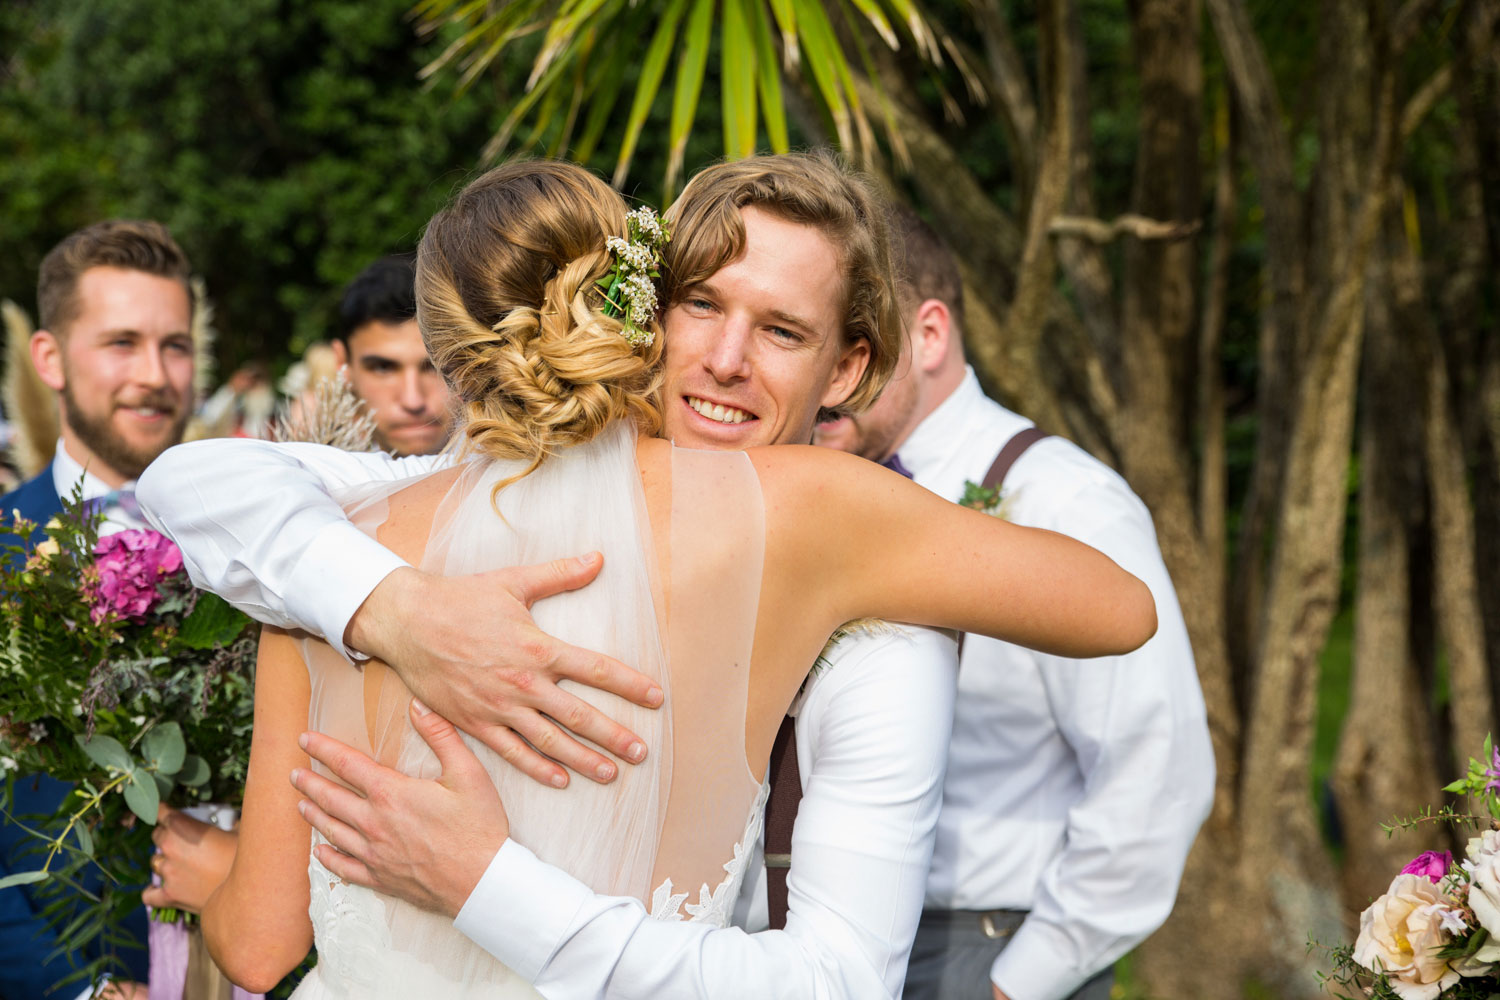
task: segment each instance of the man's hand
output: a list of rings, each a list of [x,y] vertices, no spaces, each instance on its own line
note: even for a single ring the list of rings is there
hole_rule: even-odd
[[[292,785],[310,800],[298,804],[303,818],[329,841],[314,850],[319,862],[340,878],[405,900],[416,906],[455,917],[509,835],[508,818],[487,772],[450,722],[413,700],[411,708],[412,724],[433,751],[443,771],[436,780],[412,778],[377,763],[364,754],[320,733],[305,733],[299,741],[309,756],[327,766],[348,788],[306,769],[291,772]]]
[[[164,805],[159,808],[158,821],[151,836],[158,849],[151,861],[151,868],[159,877],[162,884],[145,889],[142,900],[153,908],[176,908],[199,914],[208,898],[227,876],[236,853],[237,835],[191,818],[181,812]]]
[[[538,782],[563,788],[568,782],[567,772],[558,762],[600,783],[612,781],[618,768],[610,759],[572,738],[568,730],[635,764],[648,752],[640,738],[582,700],[558,687],[558,680],[568,679],[609,692],[649,709],[660,706],[664,695],[655,682],[617,660],[558,641],[537,629],[529,610],[536,600],[590,584],[603,565],[601,554],[462,577],[439,577],[408,568],[389,573],[350,620],[346,644],[389,663],[415,695]]]
[[[993,1000],[1009,1000],[1006,994],[1002,991],[998,985],[992,983]]]

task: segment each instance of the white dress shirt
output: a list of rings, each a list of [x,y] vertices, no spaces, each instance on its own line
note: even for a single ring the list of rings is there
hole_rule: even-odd
[[[649,919],[639,901],[601,896],[512,841],[503,846],[455,922],[459,929],[538,986],[552,1000],[610,997],[822,997],[856,1000],[900,995],[929,867],[953,709],[955,660],[953,639],[932,630],[905,627],[889,636],[855,635],[839,645],[804,697],[797,718],[799,764],[805,791],[794,830],[787,929],[757,933]],[[143,475],[138,495],[151,521],[178,542],[193,580],[261,620],[342,637],[352,615],[385,573],[404,563],[349,523],[327,492],[328,488],[420,474],[443,459],[351,454],[315,445],[277,445],[245,439],[218,439],[171,448]],[[764,894],[764,875],[747,892]]]
[[[1073,661],[970,634],[961,658],[958,704],[927,905],[936,909],[1029,911],[1028,917],[992,968],[992,980],[1013,1000],[1058,1000],[1154,932],[1170,912],[1188,851],[1211,805],[1214,769],[1203,700],[1181,611],[1157,545],[1150,513],[1118,475],[1075,445],[1055,436],[1034,444],[1018,459],[1005,480],[1003,516],[1016,523],[1065,533],[1101,550],[1148,584],[1156,601],[1158,632],[1132,655]],[[961,386],[911,434],[896,452],[916,482],[952,500],[961,498],[966,481],[980,482],[1006,441],[1032,423],[985,398],[971,368]]]
[[[82,483],[82,498],[85,502],[115,492],[68,452],[64,440],[59,438],[54,453],[52,468],[53,483],[59,497],[65,502],[71,499],[80,482]],[[149,526],[133,513],[126,511],[117,504],[111,504],[102,509],[103,518],[98,529],[100,535],[108,535],[122,530],[144,528]],[[120,490],[132,490],[136,485],[134,481],[128,481],[121,486]]]

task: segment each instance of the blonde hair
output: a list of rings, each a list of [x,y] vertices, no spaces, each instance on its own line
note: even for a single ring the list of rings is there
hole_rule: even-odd
[[[828,151],[750,157],[709,167],[692,178],[667,214],[674,236],[664,252],[663,301],[670,307],[689,291],[745,252],[746,238],[741,209],[753,206],[785,220],[815,228],[837,249],[843,279],[843,334],[847,345],[864,338],[870,346],[870,358],[862,377],[846,400],[820,414],[820,419],[864,410],[876,400],[893,373],[901,355],[904,331],[897,293],[890,221],[886,204],[869,182]]]
[[[661,335],[653,320],[654,343],[637,349],[623,338],[621,320],[603,315],[603,295],[596,282],[612,268],[606,239],[626,234],[626,207],[622,197],[594,174],[565,162],[539,160],[504,164],[477,178],[431,220],[419,247],[416,264],[417,319],[431,358],[457,398],[465,448],[496,458],[526,460],[526,469],[500,486],[527,475],[560,449],[589,442],[614,420],[633,420],[640,434],[655,434],[660,428]]]

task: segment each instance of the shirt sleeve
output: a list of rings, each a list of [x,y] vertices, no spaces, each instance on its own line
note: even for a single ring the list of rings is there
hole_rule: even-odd
[[[1187,632],[1173,587],[1159,553],[1149,513],[1124,486],[1104,485],[1060,509],[1057,521],[1048,525],[1096,547],[1148,584],[1157,603],[1158,631],[1149,642],[1128,656],[1084,661],[1041,656],[1041,675],[1059,731],[1075,753],[1084,782],[1083,795],[1068,812],[1064,848],[1041,873],[1033,909],[992,967],[992,982],[1012,1000],[1060,1000],[1146,938],[1171,912],[1187,854],[1213,802],[1214,766],[1204,707]]]
[[[956,648],[952,638],[929,630],[903,628],[886,636],[856,636],[839,644],[810,686],[798,713],[799,758],[805,789],[794,830],[786,930],[750,934],[740,929],[653,920],[638,900],[602,896],[510,841],[502,848],[455,921],[457,928],[530,981],[550,1000],[616,1000],[666,996],[689,998],[828,998],[832,1000],[899,997],[920,911],[939,807],[956,681]]]
[[[137,499],[151,525],[178,543],[191,579],[261,622],[314,632],[351,657],[342,642],[350,619],[380,581],[405,562],[354,526],[329,491],[376,480],[393,481],[425,473],[444,460],[440,455],[397,458],[381,453],[354,453],[322,445],[237,439],[212,439],[170,447],[149,466],[137,484]]]

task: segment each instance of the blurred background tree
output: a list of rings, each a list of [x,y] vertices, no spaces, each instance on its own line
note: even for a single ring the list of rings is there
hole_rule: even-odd
[[[1134,994],[1170,998],[1306,997],[1316,992],[1308,934],[1333,942],[1406,859],[1447,836],[1436,828],[1388,839],[1377,823],[1430,802],[1495,723],[1500,657],[1500,0],[1327,0],[1314,6],[1253,0],[936,0],[918,9],[901,0],[519,0],[481,4],[410,0],[22,2],[0,12],[0,233],[0,293],[30,304],[40,255],[67,231],[107,214],[148,214],[172,225],[219,303],[220,361],[279,357],[326,332],[340,285],[373,256],[413,245],[423,222],[458,184],[499,154],[567,154],[655,201],[716,156],[835,141],[938,225],[966,268],[969,355],[993,394],[1119,467],[1151,508],[1193,637],[1219,766],[1216,807],[1192,856],[1173,919],[1132,960]]]

